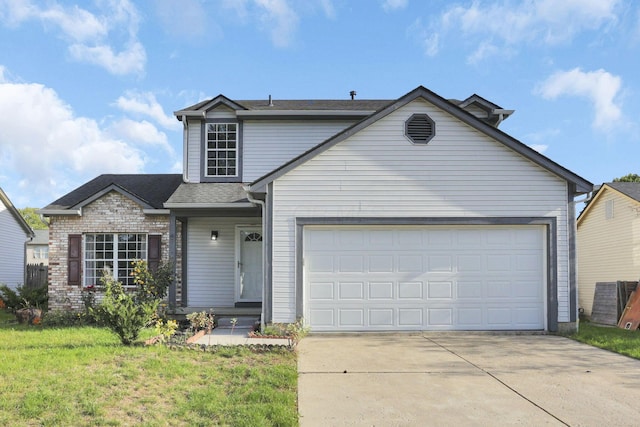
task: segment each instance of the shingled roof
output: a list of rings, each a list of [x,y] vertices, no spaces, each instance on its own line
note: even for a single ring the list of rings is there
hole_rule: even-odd
[[[640,182],[610,182],[605,184],[606,185],[630,197],[639,202],[640,202]]]
[[[162,209],[165,202],[182,182],[182,174],[105,174],[99,176],[79,187],[40,210],[45,215],[53,211],[68,210],[80,206],[87,202],[94,196],[110,188],[117,188],[155,209]]]

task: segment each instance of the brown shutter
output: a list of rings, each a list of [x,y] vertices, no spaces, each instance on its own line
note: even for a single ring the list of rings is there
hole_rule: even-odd
[[[82,235],[68,235],[68,286],[81,286],[81,280],[82,244]]]
[[[150,271],[155,272],[160,264],[161,256],[161,235],[148,235],[148,265]]]

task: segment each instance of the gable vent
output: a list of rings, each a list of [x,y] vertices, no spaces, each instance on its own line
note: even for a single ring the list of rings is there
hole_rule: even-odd
[[[405,122],[405,134],[414,144],[427,144],[435,135],[435,122],[426,114],[414,114]]]

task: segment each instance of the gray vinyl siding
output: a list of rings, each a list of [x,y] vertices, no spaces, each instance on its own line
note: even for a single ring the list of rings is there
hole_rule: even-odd
[[[187,267],[188,287],[188,306],[199,307],[228,307],[233,306],[235,302],[236,244],[235,239],[236,225],[255,225],[260,223],[260,219],[252,218],[190,218],[188,227],[187,248],[188,263]],[[210,241],[211,230],[216,230],[220,233],[217,241]]]
[[[24,230],[4,204],[0,200],[0,284],[5,284],[14,289],[19,285],[24,284],[25,245],[27,238]]]
[[[243,129],[243,182],[249,182],[261,177],[308,150],[351,125],[352,121],[322,121],[313,122],[303,121],[245,121]]]
[[[201,132],[202,121],[189,120],[188,125],[187,140],[187,147],[185,155],[187,156],[187,178],[189,182],[196,183],[200,182],[201,163],[200,162],[202,138],[202,130]]]
[[[243,149],[241,170],[243,174],[242,181],[249,182],[261,177],[277,168],[351,125],[354,121],[342,120],[321,120],[312,122],[295,120],[267,121],[263,120],[243,121],[242,144]],[[196,183],[201,181],[202,121],[196,120],[189,120],[187,136],[187,177],[189,182]],[[217,115],[210,111],[207,115],[207,119],[235,119],[235,115],[228,111],[216,109]]]
[[[555,217],[557,221],[558,322],[569,322],[569,261],[567,185],[565,181],[425,101],[414,101],[366,128],[277,179],[273,187],[273,322],[289,322],[295,319],[296,300],[295,289],[296,275],[295,218],[311,217]],[[436,136],[426,145],[411,144],[404,136],[404,122],[414,113],[427,113],[436,122]]]

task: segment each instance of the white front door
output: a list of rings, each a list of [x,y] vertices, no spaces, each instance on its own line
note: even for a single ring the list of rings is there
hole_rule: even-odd
[[[262,247],[263,241],[261,227],[239,227],[237,230],[237,281],[236,298],[238,302],[260,302],[262,298],[263,273],[262,268]]]

